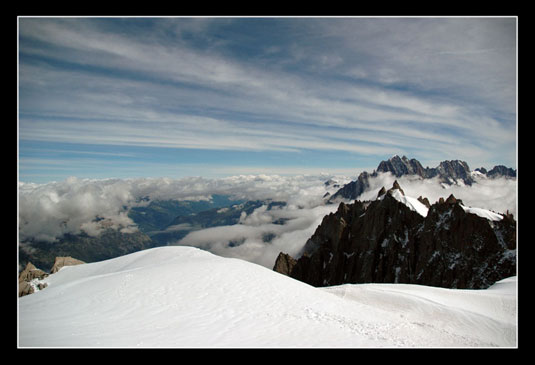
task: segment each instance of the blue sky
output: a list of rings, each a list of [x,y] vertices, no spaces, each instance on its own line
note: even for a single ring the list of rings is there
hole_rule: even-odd
[[[19,180],[42,183],[74,176],[82,178],[177,177],[193,176],[216,177],[243,174],[313,174],[321,172],[350,175],[375,168],[380,161],[397,154],[419,159],[424,166],[435,166],[444,159],[463,159],[473,168],[501,164],[516,168],[516,138],[517,18],[444,18],[276,17],[272,18],[214,17],[114,18],[44,18],[20,17],[19,22],[18,74],[19,86]]]

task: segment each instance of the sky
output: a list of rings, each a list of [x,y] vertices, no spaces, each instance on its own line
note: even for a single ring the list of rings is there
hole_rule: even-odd
[[[441,161],[451,159],[466,160],[471,169],[501,164],[517,169],[517,19],[513,17],[187,17],[105,17],[19,17],[18,22],[18,132],[19,180],[28,183],[46,183],[75,177],[92,179],[161,177],[180,178],[195,176],[215,178],[245,174],[311,174],[326,173],[356,176],[362,170],[372,171],[379,162],[396,154],[418,159],[424,166],[435,167]]]

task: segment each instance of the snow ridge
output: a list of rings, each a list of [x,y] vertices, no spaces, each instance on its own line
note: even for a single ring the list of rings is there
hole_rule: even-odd
[[[412,210],[424,217],[426,217],[428,212],[428,208],[417,199],[412,197],[407,196],[398,189],[391,189],[388,193],[398,201],[402,203]],[[382,200],[385,195],[382,195],[377,198],[377,200]]]
[[[424,217],[426,217],[429,209],[417,199],[413,197],[407,196],[398,189],[392,189],[387,192],[398,201],[402,203],[412,210]],[[461,204],[461,206],[465,212],[469,213],[474,214],[492,221],[499,221],[503,219],[503,215],[494,212],[486,209],[480,208],[468,207]],[[377,200],[382,200],[385,195],[382,195],[377,198]]]
[[[503,280],[487,290],[457,290],[398,284],[350,284],[326,288],[316,288],[258,265],[238,259],[222,258],[196,248],[179,246],[148,249],[110,260],[68,267],[46,278],[47,289],[19,299],[19,346],[24,347],[319,347],[424,347],[516,346],[516,278]]]

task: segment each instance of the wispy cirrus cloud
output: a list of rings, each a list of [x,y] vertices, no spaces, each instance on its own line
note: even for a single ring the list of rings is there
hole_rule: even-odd
[[[414,156],[425,162],[454,158],[466,159],[473,165],[498,164],[516,165],[516,126],[515,105],[516,19],[398,18],[165,18],[161,19],[21,18],[19,25],[19,107],[19,136],[20,140],[95,145],[151,147],[220,151],[258,151],[282,153],[298,167],[301,155],[316,151],[351,154],[357,160],[364,156],[382,159],[396,153]]]

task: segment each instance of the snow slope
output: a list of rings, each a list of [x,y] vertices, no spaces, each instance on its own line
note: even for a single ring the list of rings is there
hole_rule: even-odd
[[[429,209],[416,198],[415,198],[402,194],[399,189],[392,189],[389,193],[398,201],[406,205],[410,209],[418,213],[424,217],[426,217]],[[495,221],[499,221],[503,219],[503,215],[494,212],[486,209],[480,208],[469,207],[462,205],[461,206],[463,210],[468,213],[475,214],[488,220]],[[383,195],[379,197],[378,196],[377,200],[382,200],[385,195]]]
[[[499,221],[503,219],[503,215],[493,212],[492,211],[480,208],[467,207],[463,205],[461,205],[464,211],[470,213],[475,214],[488,220],[495,221]]]
[[[416,198],[410,197],[404,194],[398,189],[391,189],[388,193],[398,201],[402,203],[412,210],[424,217],[426,217],[429,209]],[[377,198],[377,200],[382,200],[386,194]]]
[[[100,262],[62,268],[59,272],[44,279],[49,285],[46,289],[19,299],[19,347],[334,347],[427,347],[516,346],[516,277],[504,280],[485,290],[454,290],[402,284],[366,284],[316,288],[255,264],[237,259],[223,258],[196,248],[175,246],[155,248]]]

